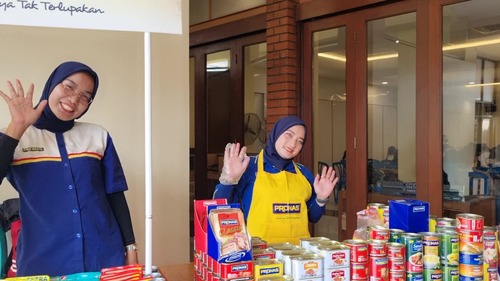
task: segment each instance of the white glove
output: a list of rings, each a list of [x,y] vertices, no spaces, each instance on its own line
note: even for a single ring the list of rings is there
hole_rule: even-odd
[[[248,166],[250,159],[246,154],[247,147],[243,146],[240,151],[240,143],[227,143],[224,154],[224,162],[219,182],[225,185],[233,185],[237,184]]]

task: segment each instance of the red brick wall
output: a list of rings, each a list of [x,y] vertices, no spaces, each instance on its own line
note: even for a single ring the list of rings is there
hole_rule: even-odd
[[[267,51],[267,130],[269,131],[274,123],[282,116],[297,114],[298,112],[297,104],[298,92],[297,75],[298,71],[297,48],[297,24],[295,20],[296,7],[299,0],[267,0],[267,19],[266,23]]]

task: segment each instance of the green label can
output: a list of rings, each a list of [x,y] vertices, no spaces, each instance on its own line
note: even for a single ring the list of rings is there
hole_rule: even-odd
[[[447,230],[440,233],[440,247],[439,253],[442,266],[458,267],[459,261],[459,237],[457,232],[452,230]]]
[[[459,281],[459,270],[458,266],[443,266],[442,269],[442,281]]]

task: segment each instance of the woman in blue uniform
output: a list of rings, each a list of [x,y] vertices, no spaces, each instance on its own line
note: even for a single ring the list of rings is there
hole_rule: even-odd
[[[338,179],[332,167],[324,167],[322,171],[314,177],[306,167],[293,161],[302,149],[306,139],[306,130],[305,123],[296,116],[287,116],[277,121],[270,132],[266,147],[256,156],[250,157],[246,156],[246,147],[240,147],[240,143],[231,143],[226,146],[224,158],[224,164],[219,183],[214,193],[214,198],[226,198],[229,203],[235,202],[240,203],[244,213],[248,230],[250,235],[260,237],[269,243],[288,242],[299,244],[300,238],[311,237],[308,228],[308,222],[316,223],[321,217],[324,211],[324,207],[328,200]]]
[[[5,177],[19,193],[21,228],[17,246],[17,276],[41,275],[60,276],[74,273],[98,271],[104,268],[137,263],[135,239],[128,207],[124,194],[128,188],[118,156],[109,133],[99,125],[74,121],[86,113],[95,98],[99,82],[97,74],[87,65],[77,62],[65,62],[58,66],[48,78],[37,106],[33,109],[33,84],[25,91],[20,81],[7,82],[9,94],[0,91],[2,97],[8,105],[11,116],[10,123],[0,133],[0,181]]]

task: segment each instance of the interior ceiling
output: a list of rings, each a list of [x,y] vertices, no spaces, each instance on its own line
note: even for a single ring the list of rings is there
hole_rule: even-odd
[[[443,44],[451,43],[455,44],[492,38],[500,38],[500,6],[498,0],[477,0],[449,6],[443,9],[446,25],[443,32],[444,36]],[[411,13],[374,21],[369,24],[369,34],[372,34],[369,43],[368,54],[395,53],[402,46],[415,49],[415,14]],[[393,85],[398,81],[398,58],[378,60],[368,64],[374,74],[370,78],[372,84],[378,84],[383,81]],[[320,71],[320,76],[332,79],[345,79],[345,63],[326,58],[319,57]],[[319,39],[319,52],[334,52],[338,54],[344,54],[345,43],[338,40],[343,40],[342,32],[336,32],[333,37],[331,32],[329,39]],[[500,44],[474,47],[478,57],[495,61],[500,61]],[[400,40],[398,46],[394,40]],[[326,31],[321,31],[326,35]]]

